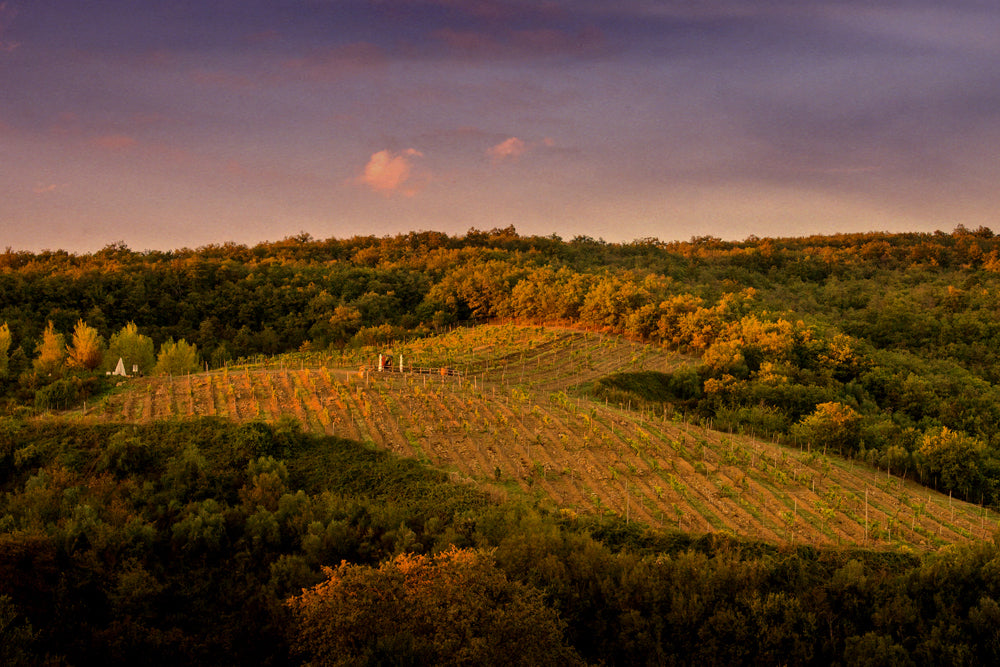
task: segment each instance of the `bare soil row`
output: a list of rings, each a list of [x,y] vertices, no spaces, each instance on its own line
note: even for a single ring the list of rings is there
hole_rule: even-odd
[[[699,426],[627,412],[553,390],[554,380],[544,380],[539,387],[508,383],[493,370],[476,377],[449,378],[391,374],[352,376],[324,369],[245,371],[135,380],[131,389],[110,399],[101,413],[103,419],[131,421],[217,416],[239,421],[293,417],[311,430],[367,442],[402,455],[417,457],[486,485],[516,484],[524,493],[545,495],[555,506],[588,513],[612,512],[648,523],[699,532],[722,531],[773,541],[829,545],[864,544],[871,546],[907,545],[921,549],[987,536],[997,528],[997,517],[975,506],[950,500],[923,488],[843,460],[705,429]]]

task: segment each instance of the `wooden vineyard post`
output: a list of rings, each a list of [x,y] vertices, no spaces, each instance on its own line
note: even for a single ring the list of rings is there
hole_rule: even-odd
[[[797,521],[797,498],[793,498],[793,510],[792,533],[792,541],[794,544],[794,536],[795,532],[794,530],[794,526]]]
[[[868,541],[869,516],[868,513],[868,488],[866,484],[865,493],[865,516],[864,539],[864,543],[867,547]]]

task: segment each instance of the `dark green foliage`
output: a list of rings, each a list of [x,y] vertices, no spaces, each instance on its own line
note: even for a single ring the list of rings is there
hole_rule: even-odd
[[[23,422],[19,420],[11,418],[0,418],[0,476],[4,471],[13,468],[13,456],[20,440],[19,436],[23,428]]]
[[[104,449],[97,462],[97,470],[102,471],[108,470],[119,477],[126,477],[143,473],[148,466],[153,463],[153,452],[150,447],[139,438],[136,429],[131,433],[126,429],[121,429],[110,436]]]
[[[485,563],[518,590],[541,592],[531,604],[547,619],[557,611],[568,647],[590,664],[814,664],[868,659],[933,664],[954,661],[993,665],[1000,657],[996,628],[1000,618],[999,547],[985,543],[950,548],[922,558],[905,554],[781,547],[724,536],[656,532],[609,518],[572,518],[517,504],[492,505],[470,487],[452,485],[443,474],[349,441],[306,435],[291,424],[237,426],[209,418],[192,422],[82,427],[56,423],[0,422],[0,440],[12,465],[0,485],[0,632],[6,661],[124,664],[290,664],[301,658],[288,652],[296,628],[284,600],[323,580],[321,567],[349,563],[375,566],[399,554],[436,554],[453,545],[491,555]],[[386,646],[384,660],[396,660],[404,646]]]
[[[35,645],[37,635],[30,624],[20,612],[9,596],[0,595],[0,663],[13,667],[33,665],[38,662],[39,652]]]
[[[596,399],[606,399],[613,403],[624,404],[628,402],[635,407],[649,407],[662,410],[664,405],[668,403],[679,406],[694,407],[702,396],[702,380],[694,369],[688,368],[669,373],[651,371],[618,373],[602,378],[594,383],[590,391]]]
[[[18,461],[3,483],[0,507],[0,595],[8,595],[21,627],[34,626],[40,645],[75,662],[93,662],[99,655],[112,662],[234,664],[286,661],[283,598],[319,580],[319,566],[344,560],[373,563],[399,551],[425,548],[447,538],[456,512],[485,506],[485,500],[467,488],[450,486],[443,475],[347,441],[309,436],[290,423],[233,425],[208,419],[186,423],[82,428],[59,424],[27,424],[4,419],[1,437],[6,459]],[[291,457],[287,466],[273,455]]]
[[[56,380],[39,388],[35,393],[34,406],[37,411],[60,410],[76,407],[84,400],[106,388],[106,383],[101,377],[91,375],[82,377],[78,376]]]
[[[233,464],[245,463],[263,456],[277,456],[288,455],[281,450],[288,449],[288,443],[275,434],[274,430],[264,422],[253,421],[237,426],[229,441],[230,455]]]

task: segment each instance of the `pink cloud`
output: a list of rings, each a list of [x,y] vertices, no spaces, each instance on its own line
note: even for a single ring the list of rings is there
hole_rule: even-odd
[[[516,137],[511,137],[491,147],[487,150],[487,154],[495,161],[501,161],[507,159],[516,159],[526,151],[527,147],[524,141]]]
[[[359,183],[366,185],[375,191],[389,194],[398,192],[407,196],[415,195],[416,189],[403,187],[411,177],[412,167],[412,158],[421,157],[422,153],[412,148],[399,153],[394,153],[388,150],[378,151],[372,155],[358,180]]]
[[[92,138],[90,144],[102,150],[116,152],[128,150],[135,146],[137,142],[133,137],[122,134],[111,134]]]

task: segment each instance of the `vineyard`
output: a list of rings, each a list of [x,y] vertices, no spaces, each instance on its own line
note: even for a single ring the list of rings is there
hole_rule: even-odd
[[[301,353],[242,367],[183,377],[133,379],[98,406],[90,406],[85,419],[140,422],[211,415],[238,421],[292,417],[308,429],[368,443],[451,471],[458,480],[480,485],[499,497],[512,493],[532,495],[565,511],[583,513],[616,513],[627,520],[697,532],[724,531],[774,542],[930,549],[958,541],[989,537],[997,527],[997,516],[980,507],[960,502],[889,474],[803,446],[799,449],[705,428],[666,408],[652,413],[592,400],[578,389],[584,383],[618,371],[669,371],[693,362],[687,357],[615,337],[570,330],[507,325],[464,328],[431,338],[331,355]],[[455,374],[398,373],[398,356],[405,365],[448,369]],[[392,372],[369,372],[373,358],[384,352],[397,364]]]

